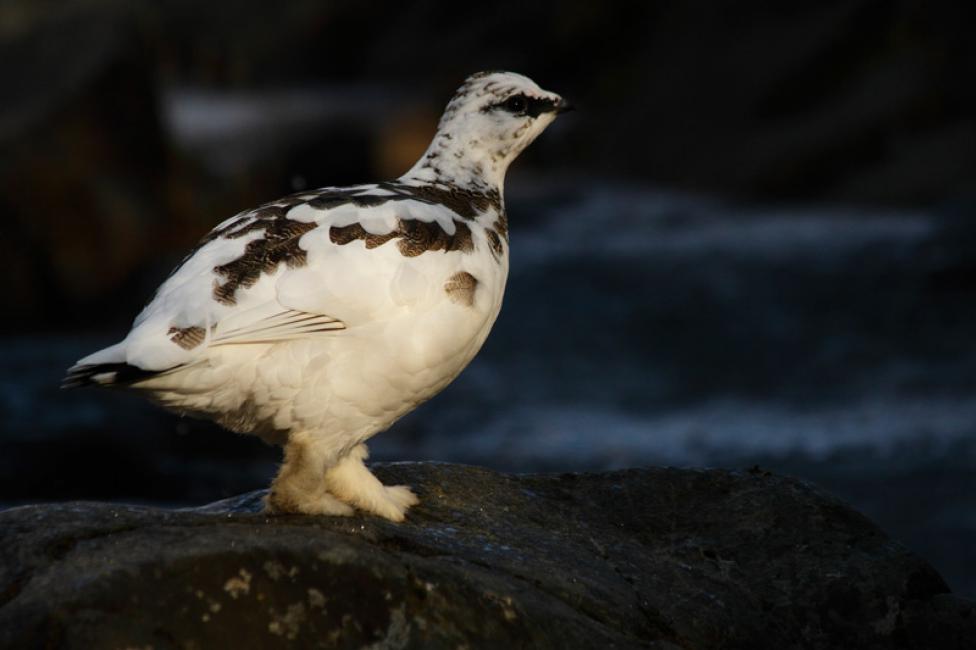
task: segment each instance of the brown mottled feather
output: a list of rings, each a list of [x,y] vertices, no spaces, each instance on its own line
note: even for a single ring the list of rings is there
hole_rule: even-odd
[[[205,338],[206,332],[204,328],[197,326],[192,326],[185,328],[170,327],[167,333],[170,337],[171,341],[185,350],[189,350],[195,348],[203,342]]]
[[[455,303],[470,307],[474,304],[474,298],[476,289],[479,281],[471,274],[467,272],[460,272],[450,276],[444,286],[444,289],[450,299]]]
[[[504,251],[504,249],[500,237],[496,231],[488,227],[485,231],[486,236],[493,253],[497,259]]]
[[[248,243],[242,256],[231,262],[215,267],[214,272],[226,279],[223,283],[216,281],[213,294],[215,299],[224,304],[232,305],[236,303],[236,291],[241,288],[247,288],[257,282],[261,275],[273,273],[283,262],[290,268],[296,268],[305,265],[307,258],[307,252],[299,246],[300,237],[318,226],[314,223],[299,222],[282,217],[254,221],[224,236],[235,239],[255,230],[264,229],[264,236]]]
[[[351,224],[347,226],[333,226],[330,230],[330,240],[337,245],[344,245],[357,240],[363,240],[369,249],[398,238],[398,250],[406,257],[414,257],[429,251],[454,251],[469,252],[474,249],[471,229],[464,222],[455,222],[455,234],[450,235],[436,222],[398,219],[396,228],[388,234],[378,235],[369,233],[359,224]]]

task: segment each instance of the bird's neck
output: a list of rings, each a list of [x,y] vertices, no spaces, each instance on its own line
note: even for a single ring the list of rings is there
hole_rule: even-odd
[[[444,184],[479,193],[503,195],[505,174],[509,165],[508,157],[496,152],[486,151],[483,144],[476,135],[455,133],[445,131],[437,133],[427,150],[410,170],[401,176],[400,180]]]

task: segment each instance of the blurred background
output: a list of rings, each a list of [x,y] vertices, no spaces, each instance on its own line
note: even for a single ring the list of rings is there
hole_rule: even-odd
[[[504,310],[482,354],[448,391],[373,440],[374,460],[450,460],[512,471],[598,470],[641,465],[759,467],[812,480],[860,509],[935,565],[958,593],[976,595],[976,88],[976,4],[854,0],[805,2],[492,3],[226,2],[87,0],[0,2],[0,245],[6,300],[0,331],[0,506],[45,500],[102,499],[194,505],[267,485],[280,451],[206,423],[180,419],[124,393],[57,390],[63,372],[76,358],[123,337],[132,319],[168,272],[206,231],[235,212],[299,189],[394,178],[426,148],[442,107],[465,76],[480,69],[514,69],[574,101],[580,110],[563,117],[512,167],[507,187],[512,246],[511,275]]]

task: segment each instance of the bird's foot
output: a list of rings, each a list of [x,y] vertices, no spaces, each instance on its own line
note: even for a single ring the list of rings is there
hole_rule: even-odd
[[[375,484],[370,483],[344,486],[340,497],[349,504],[360,510],[398,523],[404,521],[409,508],[419,503],[419,499],[407,485],[385,486],[376,480]]]
[[[409,486],[405,485],[396,485],[394,486],[385,486],[386,497],[392,502],[405,510],[419,503],[419,499]]]
[[[341,500],[359,509],[395,522],[403,522],[409,508],[419,503],[419,499],[407,485],[385,486],[370,472],[363,462],[367,455],[365,444],[360,444],[355,448],[335,466],[326,471],[325,482],[328,491]]]
[[[274,489],[265,500],[265,512],[271,514],[283,514],[290,513],[314,515],[345,516],[351,516],[355,510],[349,505],[339,500],[329,493],[325,493],[315,496],[291,493]]]
[[[405,518],[407,510],[411,507],[419,503],[419,499],[412,491],[409,486],[403,485],[382,486],[382,498],[372,498],[358,507],[395,522],[402,522]]]

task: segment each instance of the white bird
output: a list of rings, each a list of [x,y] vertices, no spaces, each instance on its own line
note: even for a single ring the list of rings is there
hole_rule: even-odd
[[[175,412],[212,419],[232,431],[254,434],[271,443],[284,445],[284,460],[266,501],[267,511],[349,516],[355,508],[398,522],[418,499],[407,486],[385,486],[366,468],[366,440],[445,388],[465,368],[483,344],[499,312],[508,270],[508,231],[502,190],[507,167],[569,104],[520,74],[482,71],[467,78],[447,106],[429,148],[410,170],[393,182],[301,192],[232,216],[209,233],[159,288],[123,341],[81,359],[69,370],[63,386],[106,386],[136,391]]]

